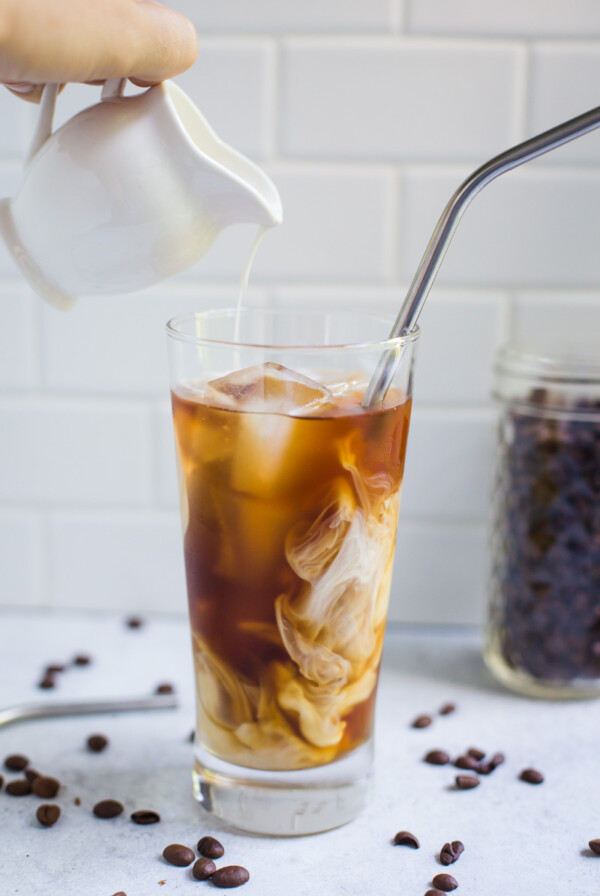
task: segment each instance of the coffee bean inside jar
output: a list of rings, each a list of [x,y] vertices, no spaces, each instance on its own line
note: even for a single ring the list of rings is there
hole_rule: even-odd
[[[500,410],[492,540],[491,594],[485,654],[488,666],[500,681],[517,691],[538,696],[581,696],[600,693],[600,364],[532,357],[513,349],[504,349],[499,355],[496,373]]]

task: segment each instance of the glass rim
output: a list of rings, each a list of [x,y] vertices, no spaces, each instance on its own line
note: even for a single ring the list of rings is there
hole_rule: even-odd
[[[185,333],[176,327],[184,322],[199,318],[234,317],[238,309],[230,306],[222,309],[210,309],[205,311],[187,312],[170,318],[164,326],[169,337],[181,342],[194,345],[210,345],[256,349],[268,349],[280,351],[315,352],[337,349],[377,349],[382,350],[404,346],[416,342],[420,334],[420,327],[416,324],[411,331],[396,337],[387,337],[377,340],[335,343],[266,343],[229,339],[218,339],[206,336],[199,336]],[[294,312],[304,315],[321,315],[325,313],[354,314],[384,322],[391,326],[394,319],[380,312],[353,310],[349,311],[342,308],[329,308],[326,313],[319,309],[293,305],[274,308],[248,307],[242,309],[241,314],[286,314]]]

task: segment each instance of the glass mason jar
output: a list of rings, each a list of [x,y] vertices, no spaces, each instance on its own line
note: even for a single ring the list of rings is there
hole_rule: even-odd
[[[593,360],[534,356],[510,346],[499,351],[495,371],[495,397],[499,404],[498,449],[493,507],[491,589],[485,649],[486,664],[498,680],[510,688],[527,695],[564,698],[600,695],[600,362]]]

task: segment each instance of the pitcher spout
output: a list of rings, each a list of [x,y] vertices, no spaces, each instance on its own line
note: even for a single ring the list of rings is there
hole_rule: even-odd
[[[197,108],[183,91],[171,81],[167,81],[159,86],[164,91],[173,113],[187,140],[192,153],[191,187],[195,194],[194,198],[204,214],[209,211],[218,228],[241,223],[254,223],[265,229],[273,227],[283,222],[282,205],[278,191],[270,179],[258,166],[220,139]]]

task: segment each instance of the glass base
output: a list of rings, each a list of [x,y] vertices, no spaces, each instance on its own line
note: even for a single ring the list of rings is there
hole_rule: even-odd
[[[221,760],[196,745],[193,778],[194,795],[207,811],[229,824],[246,832],[276,836],[296,836],[317,833],[341,826],[353,820],[364,808],[370,794],[373,749],[371,741],[336,762],[319,767],[297,771],[274,772],[245,768]]]

